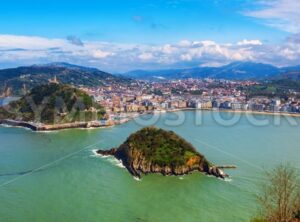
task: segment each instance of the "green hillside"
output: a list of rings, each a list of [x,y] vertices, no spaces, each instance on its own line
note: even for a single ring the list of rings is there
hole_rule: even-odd
[[[2,118],[12,118],[18,120],[39,122],[48,124],[61,123],[66,123],[78,121],[90,121],[102,118],[105,113],[104,109],[98,104],[88,95],[84,92],[80,90],[67,85],[55,84],[48,84],[34,87],[31,92],[21,98],[20,100],[12,102],[0,112]]]

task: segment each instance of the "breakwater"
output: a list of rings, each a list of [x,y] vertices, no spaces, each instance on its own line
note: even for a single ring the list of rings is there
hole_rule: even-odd
[[[93,128],[110,126],[112,125],[109,123],[101,123],[97,121],[89,122],[80,122],[68,123],[58,124],[48,125],[36,123],[20,121],[13,120],[7,119],[3,119],[5,120],[0,120],[0,124],[18,127],[23,127],[28,128],[34,131],[49,131],[65,129],[78,128]]]

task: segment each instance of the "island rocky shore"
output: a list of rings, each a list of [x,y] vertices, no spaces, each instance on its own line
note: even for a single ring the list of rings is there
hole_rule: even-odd
[[[114,148],[110,150],[97,150],[96,153],[105,156],[113,156],[118,160],[122,161],[122,163],[132,175],[136,177],[141,178],[142,174],[159,173],[163,175],[174,175],[178,176],[193,173],[191,172],[197,171],[223,179],[227,178],[228,176],[220,167],[214,166],[208,166],[207,164],[199,162],[199,163],[191,166],[187,165],[179,166],[160,166],[151,162],[147,161],[141,154],[135,153],[136,156],[131,160],[125,155],[124,150],[119,150]],[[231,167],[234,168],[236,167]]]
[[[148,147],[146,151],[139,148],[145,144],[149,145],[149,140],[155,147],[156,142],[145,133],[143,140],[137,142],[134,138],[137,138],[136,134],[143,134],[145,130],[142,129],[128,138],[119,148],[113,148],[109,150],[100,150],[96,151],[98,154],[106,156],[113,156],[122,162],[122,163],[133,176],[141,178],[142,174],[159,173],[165,175],[184,175],[196,171],[224,179],[229,176],[220,168],[207,161],[205,157],[199,153],[188,143],[181,138],[178,139],[180,148],[183,149],[188,149],[182,153],[189,152],[188,158],[187,155],[174,157],[175,160],[181,159],[185,162],[178,164],[171,162],[160,162],[154,161],[158,154],[164,152],[162,147],[158,152],[157,150],[161,148],[156,148]],[[168,139],[165,134],[159,135],[160,131],[155,135],[159,137],[161,136],[165,137],[164,145],[163,147],[167,147],[166,142],[174,146],[174,137],[173,133]],[[152,127],[150,129],[146,127],[146,131],[159,130]],[[175,150],[171,150],[170,154],[178,152]],[[169,159],[169,156],[164,155],[164,158]],[[157,153],[151,153],[152,151]]]

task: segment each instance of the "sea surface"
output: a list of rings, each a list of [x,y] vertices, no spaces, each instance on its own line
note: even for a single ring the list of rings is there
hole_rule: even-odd
[[[299,120],[290,117],[275,121],[273,116],[255,116],[255,120],[270,121],[266,126],[254,126],[246,115],[241,115],[233,125],[221,123],[219,119],[231,120],[233,113],[216,114],[208,111],[201,113],[187,110],[184,114],[184,120],[179,123],[175,121],[179,116],[175,113],[166,113],[156,117],[157,121],[152,121],[154,116],[145,116],[143,121],[131,121],[125,124],[109,128],[84,130],[76,129],[51,132],[33,132],[24,128],[0,127],[0,222],[37,221],[49,222],[58,221],[70,222],[81,221],[130,221],[144,222],[169,221],[238,222],[249,221],[251,217],[255,215],[257,208],[255,198],[260,184],[265,180],[264,171],[282,163],[288,162],[300,170],[300,147]],[[141,123],[148,125],[153,125],[172,130],[190,142],[213,163],[221,165],[226,164],[237,165],[238,169],[225,171],[231,176],[229,181],[225,181],[197,173],[181,177],[154,175],[144,176],[140,181],[136,180],[113,158],[103,158],[95,155],[92,150],[99,149],[108,149],[120,145],[129,135],[142,127]]]

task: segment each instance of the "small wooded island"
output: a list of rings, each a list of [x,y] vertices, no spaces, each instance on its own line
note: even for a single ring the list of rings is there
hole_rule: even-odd
[[[223,172],[220,168],[207,161],[205,157],[196,150],[192,145],[172,131],[168,131],[154,127],[146,127],[128,136],[126,141],[117,148],[113,148],[110,150],[98,150],[97,153],[103,155],[112,155],[123,163],[123,164],[133,176],[140,178],[142,174],[155,173],[160,173],[164,175],[182,175],[197,171],[220,178],[224,179],[229,176]]]

